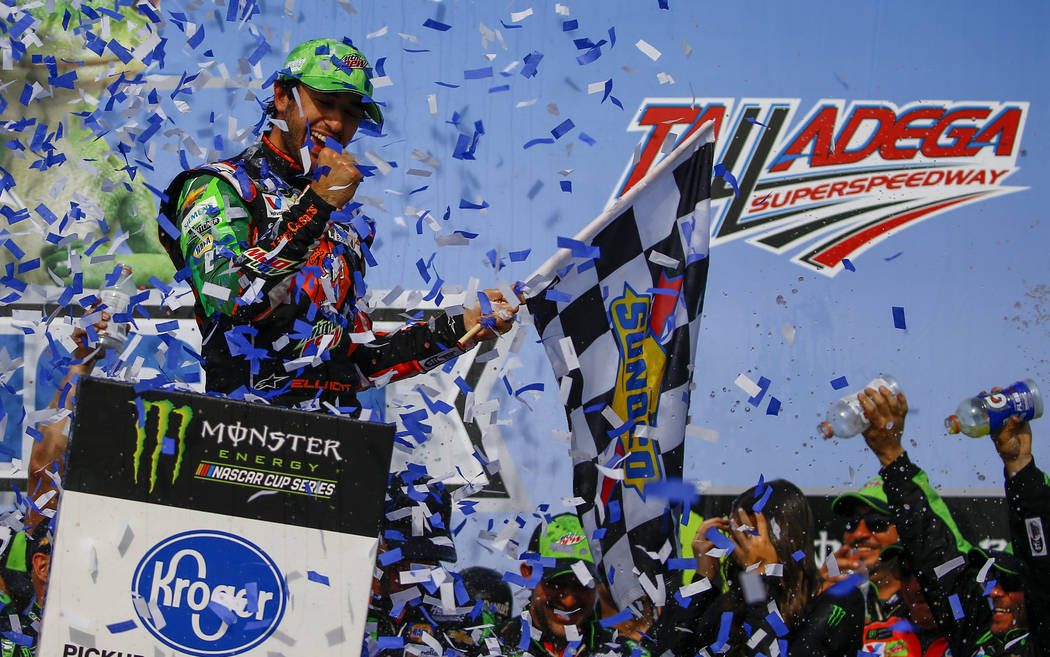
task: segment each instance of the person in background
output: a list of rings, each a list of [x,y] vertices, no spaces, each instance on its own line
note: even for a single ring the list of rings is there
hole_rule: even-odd
[[[58,507],[58,490],[55,485],[56,477],[60,480],[65,474],[65,457],[67,449],[70,419],[67,415],[54,421],[39,424],[41,439],[34,442],[31,448],[26,491],[30,503],[26,518],[27,526],[35,526],[43,519],[53,516]],[[98,361],[106,354],[97,337],[107,330],[111,317],[107,311],[101,310],[97,321],[92,324],[93,339],[84,328],[75,328],[72,335],[75,345],[67,371],[49,405],[51,409],[73,411],[79,379],[92,373]]]
[[[49,521],[45,519],[34,527],[27,541],[27,557],[29,561],[34,595],[32,601],[27,607],[20,609],[10,603],[0,610],[0,657],[30,657],[35,654],[43,611],[43,607],[47,590],[53,539]]]
[[[1038,468],[1032,455],[1032,433],[1030,425],[1016,417],[1010,417],[999,430],[991,433],[992,441],[1004,465],[1004,478],[1013,553],[1023,566],[1026,576],[1019,580],[1005,578],[1000,582],[1001,594],[993,589],[992,596],[997,614],[1018,608],[1017,598],[1023,595],[1031,630],[1038,645],[1050,650],[1050,551],[1046,531],[1050,524],[1050,478]],[[1001,392],[1001,388],[992,388],[993,393]],[[999,620],[1000,625],[1007,621]]]
[[[676,596],[670,599],[651,631],[655,655],[669,651],[679,657],[692,657],[705,648],[712,654],[725,651],[729,656],[783,654],[836,657],[855,657],[859,649],[864,619],[864,600],[851,581],[821,592],[821,579],[815,564],[813,541],[815,530],[813,513],[802,491],[786,480],[775,480],[747,490],[734,500],[730,516],[709,518],[700,525],[692,547],[697,559],[696,575],[707,582],[683,602]]]
[[[943,501],[930,485],[926,474],[911,461],[901,444],[908,408],[906,396],[883,387],[876,391],[869,388],[857,396],[871,424],[863,433],[867,445],[882,465],[880,473],[910,571],[916,576],[902,579],[902,592],[914,623],[919,626],[917,598],[920,592],[929,609],[931,617],[947,640],[943,654],[962,655],[1016,655],[1025,657],[1043,654],[1037,640],[1026,629],[1007,623],[997,623],[994,602],[989,604],[998,570],[988,558],[963,538]],[[1025,621],[1023,614],[1014,617],[1018,623]]]
[[[578,517],[572,513],[564,513],[535,528],[526,552],[521,555],[520,575],[532,592],[520,618],[510,619],[499,633],[503,656],[530,655],[534,657],[581,657],[594,654],[613,654],[649,657],[649,651],[632,639],[622,636],[602,622],[598,615],[598,599],[601,582],[588,539]]]
[[[418,655],[437,657],[456,647],[446,633],[463,627],[464,614],[472,608],[461,609],[469,599],[461,581],[441,564],[455,562],[457,557],[449,526],[452,508],[451,495],[446,487],[419,470],[410,470],[389,475],[384,517],[381,522],[381,532],[366,628],[364,654],[370,657],[400,655],[407,645]],[[424,602],[424,596],[429,596],[437,602]]]

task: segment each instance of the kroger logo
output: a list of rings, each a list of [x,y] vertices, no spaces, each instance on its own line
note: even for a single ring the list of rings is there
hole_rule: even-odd
[[[286,584],[273,560],[258,547],[243,538],[227,533],[209,530],[194,530],[168,537],[149,550],[136,567],[132,584],[132,592],[135,609],[144,626],[159,640],[170,647],[190,655],[209,657],[235,655],[259,645],[275,630],[283,617],[287,595]]]

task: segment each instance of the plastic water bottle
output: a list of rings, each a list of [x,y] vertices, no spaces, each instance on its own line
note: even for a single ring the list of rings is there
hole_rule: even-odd
[[[116,282],[100,291],[100,298],[111,318],[108,323],[107,329],[100,334],[100,342],[103,349],[122,350],[126,341],[127,331],[126,323],[114,320],[116,315],[126,313],[130,304],[130,298],[134,288],[134,283],[131,277],[132,271],[130,267],[123,266]]]
[[[945,419],[945,425],[949,434],[963,433],[968,436],[977,438],[999,430],[1010,416],[1018,416],[1023,422],[1043,416],[1043,402],[1036,384],[1032,379],[1024,379],[1013,384],[998,393],[988,394],[969,398],[960,403],[955,413]]]
[[[818,425],[819,432],[826,438],[849,438],[865,430],[870,424],[857,397],[857,393],[851,393],[833,403],[829,409],[825,421]],[[877,378],[871,381],[864,387],[877,390],[881,387],[887,387],[895,396],[901,389],[895,378],[887,374],[882,374]]]

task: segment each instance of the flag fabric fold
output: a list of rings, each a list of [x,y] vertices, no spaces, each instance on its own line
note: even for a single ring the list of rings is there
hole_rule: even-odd
[[[644,594],[661,606],[666,595],[663,560],[677,554],[677,517],[682,486],[667,483],[681,481],[691,382],[708,269],[710,183],[714,143],[712,126],[697,129],[572,240],[559,239],[561,249],[527,281],[528,306],[558,380],[571,431],[574,494],[586,500],[579,509],[587,533],[599,536],[600,556],[615,601],[621,610]]]

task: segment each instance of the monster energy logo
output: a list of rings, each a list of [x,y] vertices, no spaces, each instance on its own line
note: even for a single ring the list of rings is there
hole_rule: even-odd
[[[846,613],[844,608],[834,604],[832,610],[827,622],[827,625],[831,627],[837,626],[845,617]]]
[[[188,405],[176,409],[170,400],[152,401],[136,400],[128,402],[137,407],[138,419],[136,427],[136,447],[132,456],[134,482],[139,483],[139,472],[143,454],[147,448],[147,443],[152,442],[149,470],[149,492],[153,491],[156,484],[159,461],[162,453],[175,453],[176,457],[171,482],[175,483],[180,473],[185,446],[185,438],[188,425],[193,416],[193,411]],[[176,439],[167,438],[167,434],[172,414],[180,419]],[[147,421],[153,408],[157,409],[157,420],[151,436],[147,436]]]

